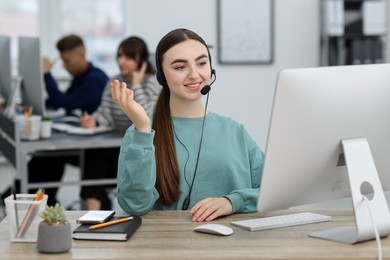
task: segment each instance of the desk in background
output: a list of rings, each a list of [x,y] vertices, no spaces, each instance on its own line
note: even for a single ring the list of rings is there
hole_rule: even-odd
[[[189,211],[152,211],[143,216],[143,223],[133,236],[126,242],[73,240],[73,248],[69,252],[62,254],[41,254],[37,252],[35,243],[11,243],[9,239],[8,220],[4,219],[0,224],[0,259],[37,259],[41,260],[50,259],[62,260],[67,259],[157,259],[161,260],[190,259],[204,260],[209,259],[305,259],[377,259],[377,249],[375,240],[353,245],[339,243],[331,241],[308,237],[308,233],[315,231],[342,226],[354,224],[352,209],[338,210],[313,210],[312,212],[333,216],[333,221],[264,231],[250,232],[228,224],[232,221],[297,212],[301,211],[280,211],[265,213],[238,214],[215,220],[213,223],[219,223],[231,226],[235,232],[230,236],[219,236],[195,232],[191,230],[202,223],[192,223]],[[74,221],[86,211],[67,211],[66,213],[74,230],[78,225]],[[390,259],[390,238],[382,238],[383,259]]]
[[[121,143],[124,133],[122,132],[113,132],[89,136],[79,136],[53,131],[52,136],[47,139],[42,139],[35,141],[22,141],[13,121],[9,119],[0,112],[0,149],[5,157],[11,162],[16,169],[17,175],[21,183],[21,193],[27,193],[29,188],[43,188],[58,187],[64,185],[83,185],[116,184],[116,178],[107,179],[89,180],[84,180],[73,182],[55,182],[33,183],[29,183],[28,178],[28,164],[30,156],[58,156],[71,154],[75,154],[79,155],[81,164],[80,163],[81,172],[83,169],[83,156],[86,149],[108,148],[119,147]]]

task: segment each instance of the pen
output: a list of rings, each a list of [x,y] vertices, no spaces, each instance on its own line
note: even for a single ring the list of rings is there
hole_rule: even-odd
[[[35,204],[31,204],[29,208],[18,231],[17,236],[18,237],[22,236],[27,230],[36,214],[38,209]],[[43,199],[44,193],[44,189],[39,189],[36,195],[35,196],[33,201],[39,201]]]
[[[111,221],[95,225],[90,226],[89,229],[91,229],[91,230],[100,228],[116,224],[128,221],[133,219],[133,217],[131,216],[129,217],[127,217]]]
[[[30,119],[32,115],[33,110],[32,106],[29,106],[27,110],[24,112],[25,120],[24,130],[24,134],[27,138],[30,137],[31,132]]]
[[[15,202],[14,207],[16,222],[16,230],[20,229],[19,228],[19,219],[17,205],[17,201],[16,203],[17,198],[15,188],[14,186],[12,189],[13,198]]]

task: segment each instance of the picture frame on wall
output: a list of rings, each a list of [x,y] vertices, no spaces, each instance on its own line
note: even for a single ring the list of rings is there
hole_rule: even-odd
[[[218,50],[218,59],[220,64],[269,64],[273,62],[273,4],[272,0],[247,0],[243,1],[231,0],[217,0]]]

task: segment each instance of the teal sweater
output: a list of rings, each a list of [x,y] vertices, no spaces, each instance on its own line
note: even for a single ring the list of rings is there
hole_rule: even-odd
[[[189,209],[201,200],[210,197],[226,197],[231,201],[233,208],[233,213],[256,211],[256,207],[263,165],[263,153],[242,125],[229,118],[218,115],[210,112],[206,117],[203,140],[196,177],[193,187]],[[123,210],[130,214],[141,215],[151,210],[181,210],[184,199],[187,197],[193,177],[199,145],[203,118],[181,118],[173,117],[174,128],[176,135],[175,142],[180,172],[180,183],[181,193],[176,203],[170,206],[161,205],[158,201],[159,193],[155,188],[156,176],[155,156],[153,143],[154,133],[142,133],[136,130],[131,126],[127,131],[122,142],[118,164],[118,201]]]

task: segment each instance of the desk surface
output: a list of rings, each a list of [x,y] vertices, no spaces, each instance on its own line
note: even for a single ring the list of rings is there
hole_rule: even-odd
[[[5,218],[0,224],[0,259],[54,259],[58,260],[67,259],[198,259],[325,259],[377,259],[377,249],[375,240],[353,245],[343,244],[325,240],[308,237],[307,233],[325,229],[353,224],[353,210],[312,210],[315,212],[332,216],[334,221],[264,231],[250,232],[231,225],[231,221],[281,214],[292,213],[292,211],[282,211],[265,213],[238,214],[213,221],[217,223],[227,224],[233,228],[235,234],[225,237],[195,232],[191,230],[200,223],[191,222],[190,212],[186,211],[153,211],[143,216],[143,223],[134,235],[126,242],[96,241],[86,241],[74,240],[72,250],[66,253],[53,255],[47,254],[41,254],[37,252],[35,243],[10,243],[9,238],[8,222]],[[382,238],[383,259],[390,258],[390,238]],[[67,211],[67,215],[72,224],[73,229],[77,227],[75,219],[86,212],[80,211]]]
[[[53,182],[31,183],[28,182],[28,164],[31,154],[37,156],[39,152],[45,154],[46,156],[51,155],[55,155],[60,156],[71,150],[78,150],[81,157],[81,151],[87,149],[120,147],[124,133],[122,132],[116,131],[89,136],[83,135],[71,135],[53,130],[52,136],[47,139],[42,139],[34,141],[26,141],[16,142],[15,148],[16,160],[15,166],[17,171],[17,176],[21,181],[21,193],[27,193],[28,188],[35,188],[42,187],[46,188],[51,187],[57,187],[64,184],[69,185],[80,184],[87,185],[110,184],[116,184],[116,178],[93,180],[85,180],[73,182]],[[81,168],[83,167],[81,163]]]
[[[22,141],[21,146],[25,152],[33,152],[39,150],[54,150],[61,149],[59,150],[73,149],[94,148],[115,147],[119,147],[121,143],[124,133],[116,131],[105,133],[93,135],[72,135],[60,132],[53,130],[52,136],[47,139],[42,139],[34,141]]]

